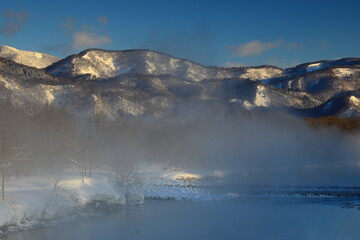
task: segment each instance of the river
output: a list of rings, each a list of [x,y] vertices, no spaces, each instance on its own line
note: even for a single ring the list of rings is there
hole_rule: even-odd
[[[359,239],[360,233],[360,211],[355,208],[342,208],[342,202],[328,200],[276,199],[258,199],[244,199],[202,202],[178,201],[164,201],[158,200],[146,201],[144,206],[138,207],[134,206],[108,214],[60,224],[56,226],[40,228],[33,230],[9,234],[3,239],[12,240],[92,240],[104,239],[108,240],[117,239],[154,239],[159,240],[163,239],[172,240],[197,239],[208,240],[219,239],[223,240],[227,239],[264,240],[262,239],[291,240],[323,239],[328,240]]]

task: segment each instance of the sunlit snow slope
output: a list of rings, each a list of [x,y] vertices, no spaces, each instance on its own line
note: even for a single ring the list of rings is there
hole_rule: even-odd
[[[29,51],[19,50],[15,48],[7,46],[1,46],[0,44],[0,57],[2,57],[13,61],[27,66],[38,68],[44,68],[50,65],[55,62],[60,60],[60,58],[46,54],[35,52]]]
[[[189,81],[199,82],[208,79],[239,78],[248,78],[252,80],[263,79],[274,77],[278,77],[282,75],[282,70],[274,67],[252,68],[239,67],[237,68],[230,68],[208,67],[183,59],[176,58],[168,55],[148,50],[136,50],[112,51],[97,49],[88,49],[76,55],[73,55],[51,66],[47,69],[50,74],[56,76],[75,77],[86,76],[90,79],[101,79],[114,77],[126,74],[135,74],[170,75]]]

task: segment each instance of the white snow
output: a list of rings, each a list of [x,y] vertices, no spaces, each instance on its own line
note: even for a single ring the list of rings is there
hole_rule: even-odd
[[[317,63],[309,64],[307,68],[306,69],[307,72],[310,72],[322,69],[322,68],[326,67],[326,63],[325,65],[323,62],[319,62]]]
[[[34,56],[39,59],[43,58],[43,54],[41,54],[37,52],[36,53],[35,51]]]
[[[360,106],[360,99],[354,96],[351,96],[349,99],[350,103],[351,103],[357,106]]]
[[[230,100],[230,103],[242,103],[242,101],[243,100],[234,98]]]
[[[57,68],[52,70],[52,74],[57,75],[62,75],[62,74],[74,76],[89,74],[93,75],[91,79],[113,77],[127,73],[153,74],[156,75],[171,75],[180,78],[184,78],[190,81],[199,82],[208,79],[221,79],[235,77],[239,77],[248,78],[253,80],[260,79],[258,80],[281,76],[284,72],[279,69],[270,67],[258,68],[248,68],[246,73],[241,76],[230,69],[215,69],[187,61],[150,51],[144,52],[143,50],[131,51],[113,51],[89,50],[86,54],[74,56],[71,62],[62,62]]]
[[[255,105],[259,107],[265,107],[269,106],[270,102],[269,98],[266,95],[266,88],[264,86],[260,85],[258,86],[257,87],[256,94],[254,102]]]
[[[292,89],[292,85],[294,81],[295,80],[290,80],[288,81],[287,82],[287,89]]]
[[[46,175],[42,176],[31,176],[13,179],[6,185],[6,202],[0,202],[0,227],[5,224],[15,226],[15,230],[28,229],[35,225],[39,222],[56,218],[71,216],[81,209],[94,201],[100,201],[110,204],[122,205],[143,203],[144,197],[153,198],[171,199],[201,201],[218,200],[232,198],[226,194],[224,195],[215,195],[205,191],[199,181],[204,178],[219,179],[225,177],[222,171],[205,172],[207,171],[171,170],[165,170],[159,165],[154,164],[150,166],[146,164],[140,166],[136,172],[141,180],[137,185],[130,188],[116,186],[115,175],[109,172],[94,172],[91,178],[86,177],[83,183],[77,171],[73,170],[69,170],[63,173],[62,177],[55,177]]]
[[[175,70],[178,66],[178,64],[180,60],[172,58],[171,58],[169,62],[170,63],[170,67]]]
[[[55,62],[59,61],[60,59],[54,56],[53,56],[46,54],[35,52],[29,51],[19,50],[15,48],[7,46],[0,46],[0,57],[2,57],[13,61],[27,66],[38,68],[44,68],[50,65]]]
[[[114,54],[108,52],[90,51],[83,56],[82,55],[82,59],[86,59],[88,63],[87,65],[88,67],[79,66],[78,69],[78,74],[90,74],[97,78],[100,77],[104,78],[113,77],[119,74],[123,74],[129,72],[131,69],[131,67],[125,68],[120,66],[115,57]]]
[[[118,109],[127,114],[133,116],[140,116],[144,114],[145,112],[145,108],[141,105],[123,98],[120,98],[119,100]]]
[[[12,81],[8,81],[4,78],[0,76],[0,81],[6,89],[14,90],[18,89],[18,87],[16,83]]]
[[[0,200],[0,226],[2,226],[6,224],[8,224],[12,221],[14,214],[12,208],[5,202],[1,202]]]
[[[18,83],[16,78],[5,78],[0,75],[0,87],[4,87],[12,92],[14,96],[22,96],[13,99],[17,102],[19,106],[23,105],[26,102],[30,102],[34,104],[40,104],[53,103],[55,100],[55,94],[62,91],[66,88],[69,90],[73,87],[55,86],[41,84],[29,86],[24,86]]]
[[[250,102],[245,100],[243,103],[243,106],[248,110],[250,110],[254,108],[254,105],[250,103]]]
[[[166,86],[162,81],[161,79],[157,78],[151,78],[150,80],[151,86],[159,90],[166,90]]]
[[[111,180],[110,175],[102,173],[96,173],[90,178],[86,178],[83,184],[77,172],[67,172],[65,176],[59,180],[53,177],[46,176],[28,177],[12,180],[7,184],[6,193],[6,202],[0,202],[0,226],[7,224],[15,225],[20,228],[26,228],[24,221],[29,227],[37,222],[63,216],[69,214],[77,208],[82,207],[95,200],[105,201],[110,204],[126,205],[124,189],[117,188]]]
[[[55,98],[51,90],[49,89],[48,89],[44,91],[45,93],[45,97],[48,104],[50,104],[54,102]]]
[[[156,70],[156,68],[154,64],[153,63],[149,61],[145,61],[146,67],[147,72],[151,74],[155,72]]]
[[[192,169],[172,170],[164,170],[161,165],[152,164],[151,166],[145,165],[139,167],[139,174],[143,180],[143,184],[138,189],[146,198],[165,199],[184,200],[199,201],[209,201],[227,199],[231,198],[226,194],[225,195],[210,193],[203,187],[208,185],[203,179],[211,178],[212,179],[222,179],[225,174],[221,171],[216,171],[208,172],[210,171]]]
[[[100,56],[94,52],[91,52],[91,51],[82,57],[89,60],[94,60],[99,64],[101,64],[105,66],[111,71],[115,71],[117,69],[114,60],[114,58],[105,54],[102,54],[102,56]]]
[[[239,77],[249,79],[253,81],[258,80],[263,80],[267,79],[281,76],[283,72],[282,70],[274,68],[247,68],[246,71],[247,72],[243,74]]]
[[[90,64],[89,66],[83,67],[79,67],[78,70],[78,74],[81,75],[89,74],[93,76],[94,77],[100,77],[100,75]]]
[[[340,78],[349,77],[355,74],[356,73],[360,72],[360,70],[356,69],[346,68],[335,68],[334,70],[333,68],[333,73],[338,77]]]
[[[254,108],[255,107],[256,107],[255,105],[246,100],[239,99],[233,98],[235,99],[231,99],[230,102],[231,103],[237,103],[242,105],[242,108],[243,106],[246,110],[250,110]]]
[[[172,180],[178,180],[187,181],[198,180],[200,179],[200,175],[196,174],[187,173],[185,172],[180,172],[182,173],[178,173],[172,176]]]
[[[63,180],[59,182],[60,188],[70,193],[72,197],[76,202],[81,204],[85,204],[94,200],[106,200],[111,203],[116,204],[125,204],[125,199],[119,188],[116,188],[111,182],[109,176],[101,174],[96,174],[90,178],[85,178],[83,183],[79,177],[70,176]]]

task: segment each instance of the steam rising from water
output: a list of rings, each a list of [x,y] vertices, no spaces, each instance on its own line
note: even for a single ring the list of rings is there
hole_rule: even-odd
[[[358,140],[358,135],[345,136],[334,130],[321,130],[309,127],[303,120],[284,115],[280,116],[263,115],[255,116],[245,119],[219,119],[215,112],[211,112],[194,119],[183,122],[168,119],[149,123],[141,123],[141,133],[135,139],[135,151],[143,151],[143,160],[168,165],[169,168],[202,169],[213,171],[223,172],[226,181],[242,184],[286,184],[309,185],[354,185],[360,183]],[[123,140],[127,141],[128,137],[124,136]]]
[[[188,105],[180,109],[175,115],[154,119],[124,119],[113,122],[100,115],[90,120],[75,120],[65,112],[52,107],[44,108],[40,113],[25,117],[23,113],[8,109],[3,104],[3,111],[8,113],[1,116],[0,122],[7,130],[8,137],[14,141],[21,140],[19,145],[28,148],[26,156],[28,161],[20,161],[13,165],[16,175],[31,174],[42,171],[55,172],[70,166],[75,159],[78,166],[86,166],[87,171],[107,168],[112,170],[125,168],[136,169],[137,164],[159,164],[165,169],[197,170],[211,172],[224,181],[237,184],[286,184],[309,185],[360,185],[359,156],[359,138],[357,134],[345,135],[333,130],[322,130],[311,128],[301,119],[285,115],[269,113],[255,114],[246,118],[242,115],[235,117],[228,117],[221,108]]]

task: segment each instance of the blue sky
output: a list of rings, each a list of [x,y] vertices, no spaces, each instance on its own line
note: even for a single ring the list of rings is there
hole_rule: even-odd
[[[0,11],[0,45],[8,45],[20,49],[44,52],[61,57],[92,47],[120,50],[124,49],[147,48],[198,62],[202,64],[222,66],[271,64],[283,67],[296,65],[303,62],[344,57],[360,57],[360,0],[340,0],[286,1],[282,0],[222,1],[185,0],[179,1],[146,0],[118,1],[101,0],[93,1],[88,0],[36,1],[2,1]]]

